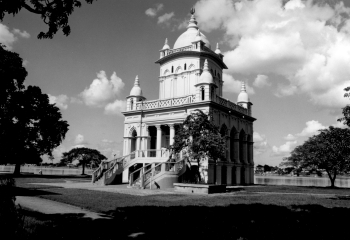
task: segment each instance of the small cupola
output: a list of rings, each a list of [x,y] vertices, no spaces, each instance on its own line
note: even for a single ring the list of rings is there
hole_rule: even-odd
[[[219,47],[219,43],[217,43],[215,53],[219,55],[222,54],[220,48]]]
[[[143,95],[142,90],[140,86],[139,80],[138,76],[136,76],[133,88],[131,89],[130,94],[127,98],[126,96],[127,102],[127,111],[136,110],[138,109],[137,104],[139,102],[146,100],[146,99]]]
[[[209,69],[207,58],[204,63],[203,71],[200,76],[199,79],[198,83],[195,85],[196,89],[196,100],[197,102],[204,101],[213,101],[215,97],[217,85],[215,83],[212,75]]]
[[[246,89],[245,83],[242,80],[241,85],[241,90],[238,96],[237,100],[237,104],[247,109],[248,111],[248,115],[251,116],[252,112],[252,107],[250,106],[254,105],[251,103],[247,92]]]
[[[134,85],[130,92],[130,96],[142,96],[142,90],[140,86],[139,81],[138,74],[135,79]]]
[[[165,43],[162,49],[162,50],[166,50],[171,48],[170,47],[168,44],[168,40],[166,37],[165,42]]]
[[[215,83],[212,75],[209,69],[208,62],[206,58],[205,60],[202,74],[200,76],[198,84],[204,84],[202,83],[208,84],[212,84],[216,86],[214,87],[217,87]]]

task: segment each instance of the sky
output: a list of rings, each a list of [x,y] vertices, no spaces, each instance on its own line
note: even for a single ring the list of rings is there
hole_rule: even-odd
[[[69,19],[71,34],[67,37],[60,31],[51,39],[38,40],[37,34],[48,29],[39,16],[23,10],[16,16],[7,15],[0,24],[0,41],[23,58],[28,74],[25,84],[39,86],[60,109],[64,120],[68,121],[70,127],[63,142],[53,153],[56,163],[60,160],[62,152],[68,151],[74,147],[81,146],[97,149],[109,159],[122,154],[123,128],[125,99],[129,94],[137,74],[146,100],[158,99],[159,87],[158,83],[159,65],[154,63],[158,58],[166,37],[171,48],[179,36],[185,31],[190,16],[189,9],[194,6],[199,27],[214,47],[218,41],[228,69],[224,71],[224,97],[236,103],[242,80],[246,82],[250,99],[253,104],[253,116],[257,119],[254,123],[254,160],[256,165],[263,164],[278,166],[284,157],[288,156],[292,150],[321,129],[330,126],[345,127],[336,120],[342,116],[341,110],[350,100],[343,97],[345,87],[350,86],[350,0],[319,0],[315,1],[287,0],[167,0],[163,1],[143,0],[99,0],[90,5],[83,2],[82,7],[75,10]]]

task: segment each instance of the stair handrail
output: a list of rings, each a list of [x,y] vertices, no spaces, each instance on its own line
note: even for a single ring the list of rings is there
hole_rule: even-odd
[[[109,160],[102,160],[99,166],[96,170],[93,171],[92,176],[92,183],[93,183],[99,179],[102,175],[103,174],[103,170],[107,169],[107,171],[114,168],[116,164],[121,162],[122,161],[127,157],[132,155],[135,154],[136,151],[134,151],[129,154],[121,157]],[[126,161],[125,164],[127,163]]]
[[[170,161],[175,158],[171,158],[172,154],[171,155],[170,153],[169,158],[166,162],[163,162],[159,163],[147,170],[142,173],[141,171],[151,164],[136,170],[134,172],[130,173],[130,177],[129,186],[131,186],[137,181],[140,179],[141,183],[141,187],[143,187],[145,182],[148,180],[153,173],[157,173],[156,174],[152,176],[154,176],[158,174],[160,172],[162,172],[162,167],[160,171],[152,171],[155,170],[160,166],[164,164],[165,165],[170,164],[174,164],[174,166],[179,163],[185,161],[185,159],[182,159],[174,162]],[[135,180],[133,179],[136,172],[140,172],[139,178],[138,178]],[[164,169],[165,171],[170,171],[170,168],[169,170],[165,167]],[[179,171],[183,168],[183,164],[182,167],[177,170]],[[175,157],[179,157],[176,153]],[[152,164],[156,163],[154,162],[155,163],[150,163]]]
[[[111,177],[113,173],[112,172],[118,164],[118,169],[120,165],[124,168],[129,161],[135,158],[135,153],[138,151],[133,151],[133,152],[120,158],[119,159],[118,157],[119,161],[117,161],[110,167],[106,170],[104,174],[105,174],[105,178],[107,178]],[[129,157],[131,158],[128,158]]]

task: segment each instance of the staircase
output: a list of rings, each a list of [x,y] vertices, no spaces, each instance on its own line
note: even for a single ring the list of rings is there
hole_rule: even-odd
[[[169,153],[166,149],[158,150],[151,149],[149,150],[137,150],[125,156],[112,160],[102,161],[100,165],[92,174],[92,184],[104,185],[121,184],[122,182],[123,171],[133,165],[140,162],[149,161],[158,161],[156,162],[164,161],[169,158]],[[148,167],[155,163],[151,163],[141,169]]]
[[[131,188],[146,189],[158,189],[173,188],[173,183],[179,182],[179,178],[185,173],[188,168],[188,164],[187,160],[183,158],[179,160],[177,159],[169,159],[168,161],[156,164],[154,163],[150,164],[131,173],[130,176],[129,186],[127,186]]]

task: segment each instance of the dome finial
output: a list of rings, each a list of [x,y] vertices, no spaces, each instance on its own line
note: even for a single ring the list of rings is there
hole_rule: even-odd
[[[221,51],[219,47],[219,43],[217,43],[215,53],[217,54],[221,54]]]
[[[192,16],[195,12],[195,8],[193,6],[190,11],[190,12]]]
[[[203,70],[204,71],[209,71],[209,68],[207,59],[205,59]]]
[[[135,82],[134,81],[134,86],[140,86],[139,81],[138,75],[136,75]]]
[[[168,44],[168,40],[166,37],[165,42],[165,43],[162,49],[162,50],[169,49],[170,49],[170,46]]]
[[[241,92],[246,92],[246,88],[245,83],[244,81],[241,81]]]
[[[189,22],[189,26],[188,24],[187,29],[193,28],[198,29],[197,22],[194,15],[195,11],[194,7],[192,7],[190,12],[191,14],[191,18]]]

